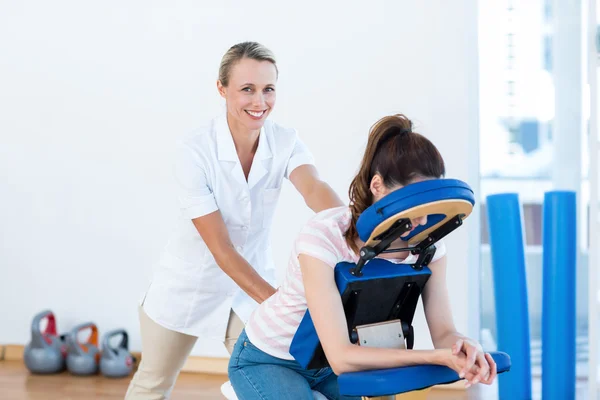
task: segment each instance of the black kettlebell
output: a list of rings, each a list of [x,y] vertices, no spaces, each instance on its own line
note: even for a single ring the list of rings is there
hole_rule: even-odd
[[[49,310],[45,310],[34,316],[31,326],[31,340],[26,346],[24,352],[24,362],[29,371],[36,374],[49,374],[62,372],[65,368],[66,364],[66,345],[64,339],[64,335],[60,337],[57,333],[56,319],[53,312]],[[47,318],[47,324],[43,333],[40,329],[40,323]]]
[[[103,336],[102,345],[102,354],[100,360],[100,372],[105,376],[115,378],[128,376],[132,371],[135,359],[128,349],[128,333],[123,329],[119,329],[108,332]],[[116,347],[111,346],[110,339],[119,335],[123,336],[118,346]]]

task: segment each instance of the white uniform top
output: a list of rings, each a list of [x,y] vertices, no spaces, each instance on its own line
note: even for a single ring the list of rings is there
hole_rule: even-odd
[[[275,274],[270,243],[270,227],[284,177],[289,179],[290,174],[298,165],[313,164],[313,157],[293,129],[286,129],[267,119],[260,132],[258,147],[246,182],[225,115],[214,119],[205,127],[183,138],[178,144],[175,173],[179,191],[178,195],[181,212],[178,225],[163,252],[150,285],[142,300],[143,308],[150,318],[166,328],[187,334],[223,340],[231,307],[245,323],[258,304],[245,293],[220,268],[193,224],[192,219],[220,210],[235,248],[264,279],[275,287]]]

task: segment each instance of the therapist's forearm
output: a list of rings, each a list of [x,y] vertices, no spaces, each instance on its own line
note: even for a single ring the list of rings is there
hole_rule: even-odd
[[[344,204],[336,193],[326,182],[318,181],[313,187],[305,199],[307,206],[311,208],[316,213],[328,209],[343,206]]]
[[[229,248],[215,256],[215,260],[222,270],[246,293],[259,304],[273,295],[277,290],[260,276],[256,271],[234,248]]]

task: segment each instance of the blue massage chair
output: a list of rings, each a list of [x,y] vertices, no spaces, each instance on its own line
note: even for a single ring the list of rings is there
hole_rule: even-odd
[[[438,179],[414,183],[393,192],[371,206],[362,213],[357,222],[359,237],[366,244],[360,251],[360,259],[357,264],[342,262],[335,267],[335,278],[344,307],[350,341],[358,345],[412,349],[414,344],[413,318],[421,294],[431,274],[428,265],[436,251],[435,243],[458,228],[471,213],[475,203],[473,191],[466,183],[453,179]],[[419,391],[423,393],[434,385],[447,384],[460,380],[458,374],[450,368],[436,365],[415,366],[347,373],[338,376],[340,391],[342,395],[384,399],[394,399],[397,394]],[[321,368],[329,366],[308,310],[292,342],[290,353],[306,369]],[[414,264],[397,264],[375,257],[380,254],[397,251],[410,251],[418,258]],[[403,239],[409,242],[409,247],[400,249],[390,249],[390,244],[400,236],[412,229],[411,219],[428,215],[427,225],[418,227]],[[501,352],[492,352],[498,374],[509,371],[511,363],[509,355]]]

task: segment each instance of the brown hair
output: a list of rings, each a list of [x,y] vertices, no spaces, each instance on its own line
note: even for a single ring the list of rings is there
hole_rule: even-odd
[[[261,44],[256,42],[244,42],[233,45],[228,50],[222,58],[219,70],[219,79],[223,86],[227,87],[229,83],[229,77],[231,70],[235,64],[244,58],[247,58],[259,61],[267,61],[272,63],[278,71],[274,54],[271,51]]]
[[[352,215],[351,223],[345,235],[347,244],[358,254],[358,248],[355,241],[358,236],[356,228],[356,223],[361,213],[373,203],[373,198],[370,185],[372,179],[377,173],[381,176],[386,187],[390,188],[399,185],[407,186],[417,177],[430,178],[438,178],[445,175],[445,166],[442,156],[432,142],[420,134],[412,131],[412,122],[405,116],[400,114],[383,117],[371,127],[367,145],[358,173],[352,181],[349,188],[350,207]]]

